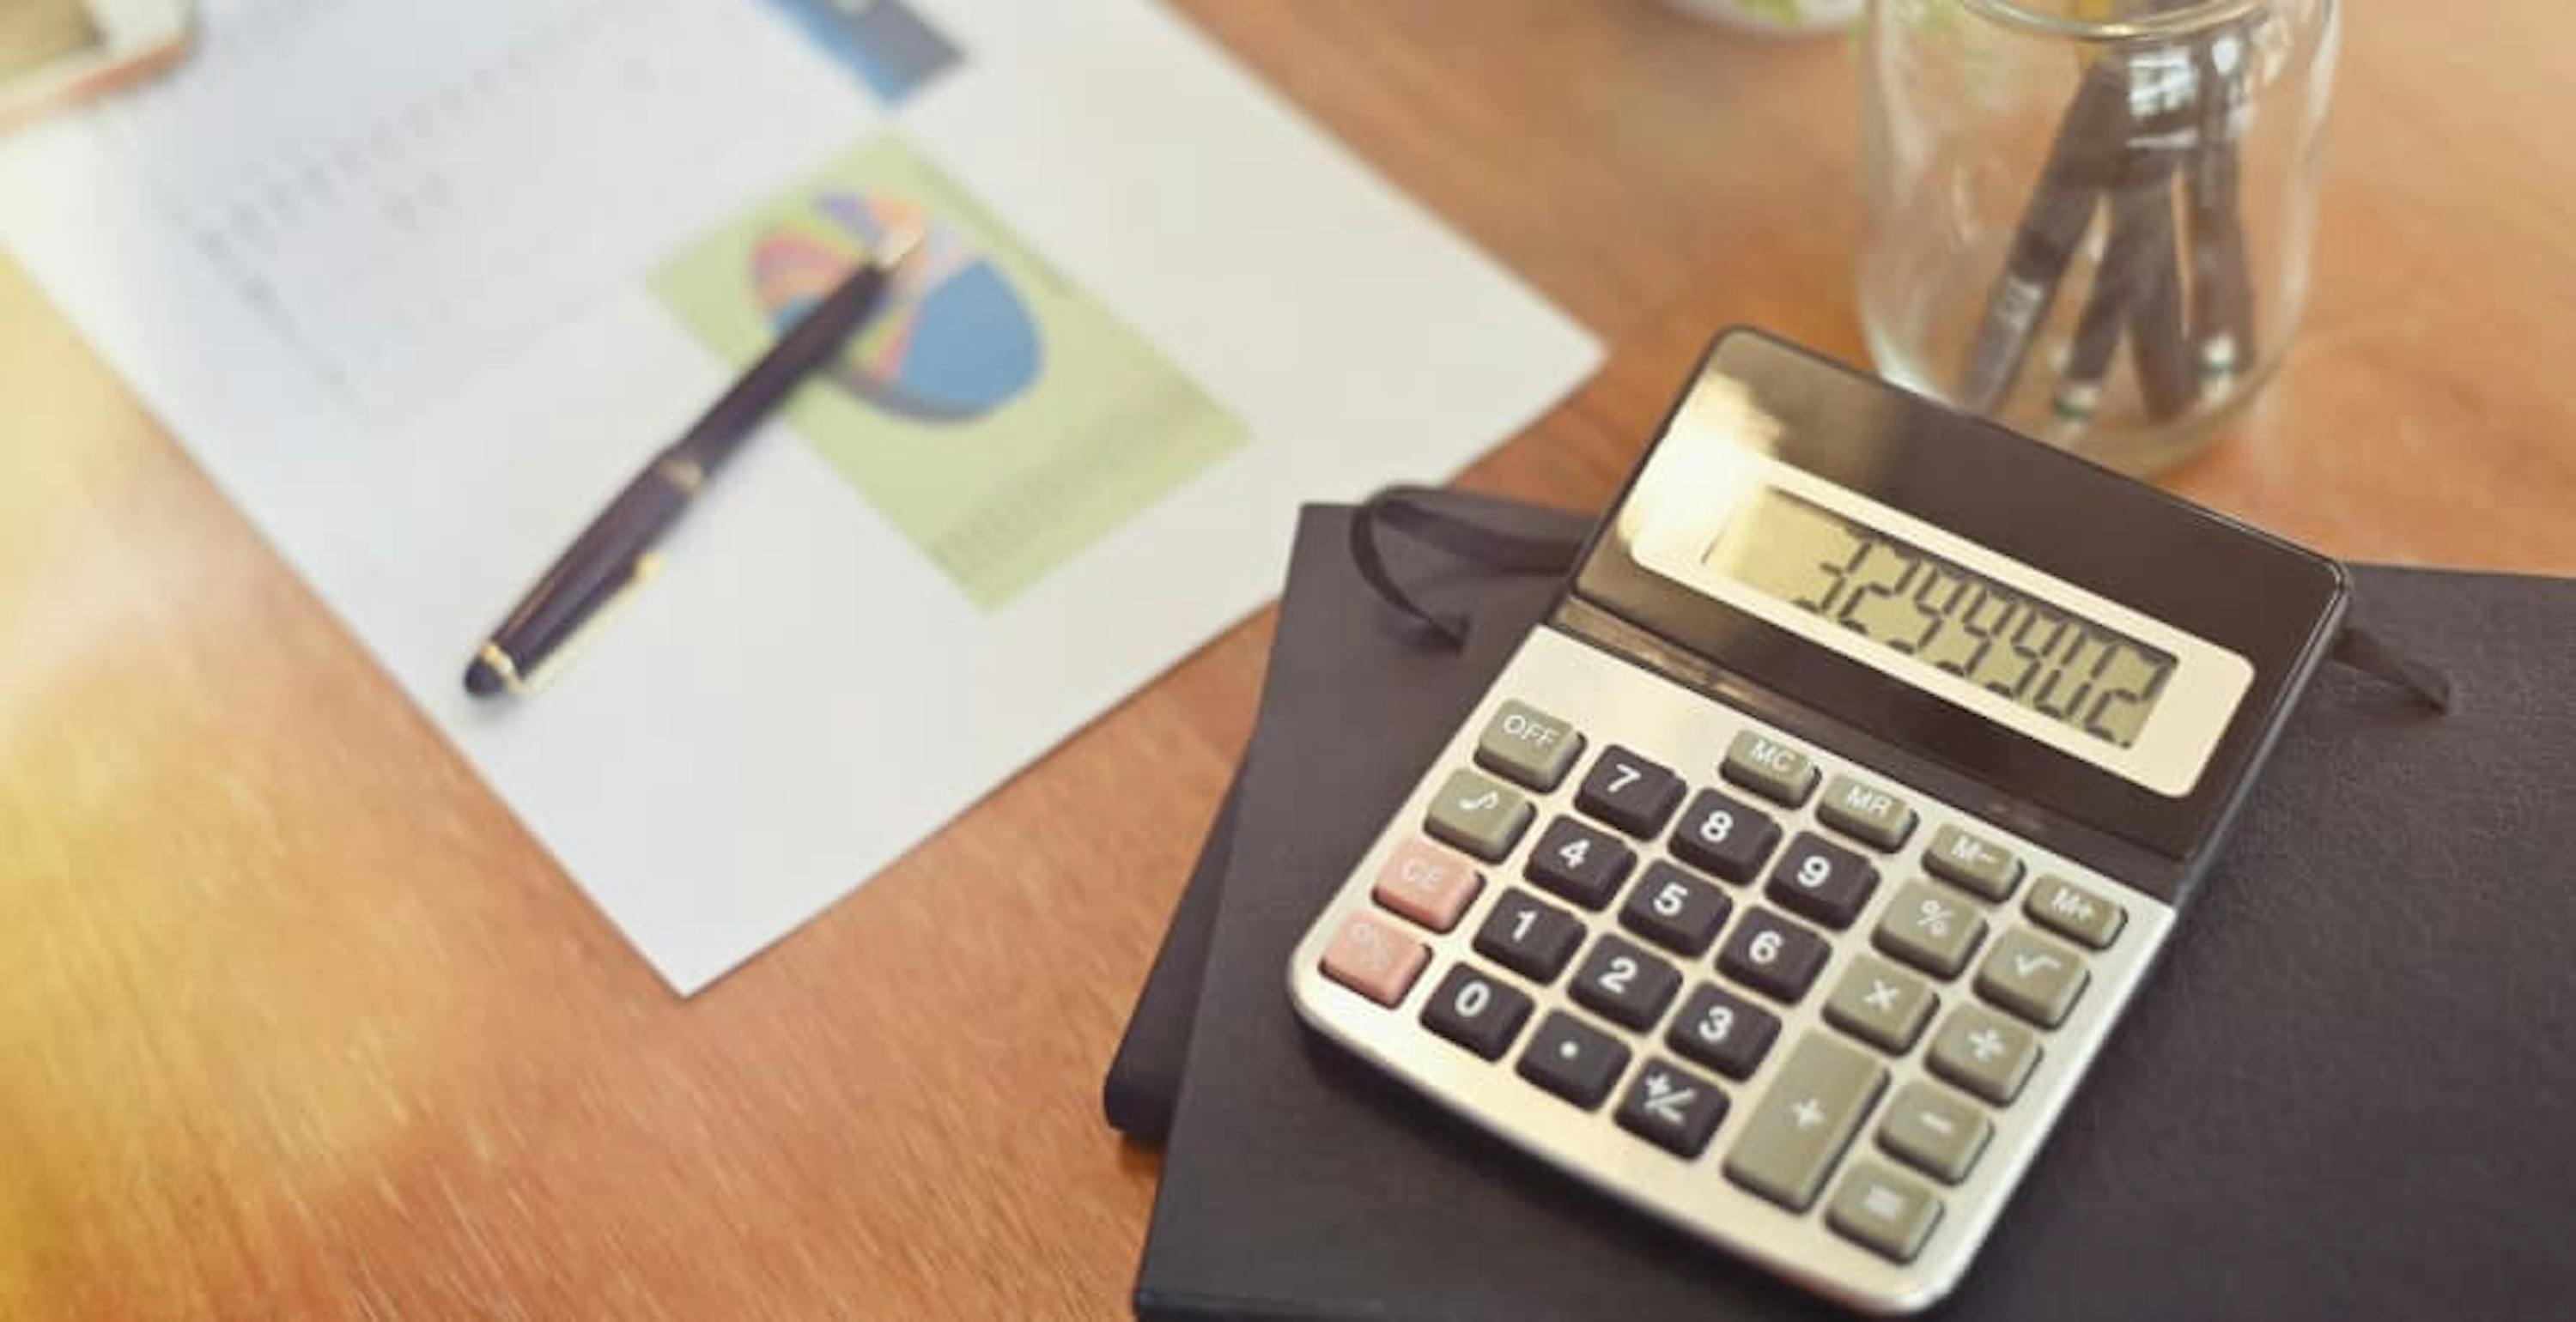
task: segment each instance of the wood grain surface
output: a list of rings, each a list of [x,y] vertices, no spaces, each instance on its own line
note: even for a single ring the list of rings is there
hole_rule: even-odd
[[[1072,1317],[1122,1314],[1152,1195],[1155,1160],[1118,1142],[1097,1118],[1099,1074],[1250,720],[1271,625],[1266,612],[1216,640],[778,948],[690,1003],[674,1000],[14,266],[0,265],[0,1206],[0,1317]],[[1187,15],[1371,162],[1598,331],[1612,355],[1596,381],[1472,471],[1471,486],[1580,507],[1606,498],[1712,328],[1750,321],[1858,360],[1851,264],[1858,229],[1855,61],[1848,43],[1747,41],[1679,19],[1648,0],[1192,0]],[[2187,494],[2347,557],[2576,571],[2576,265],[2576,139],[2555,131],[2576,12],[2511,0],[2352,6],[2312,313],[2285,372],[2234,436],[2172,481]]]

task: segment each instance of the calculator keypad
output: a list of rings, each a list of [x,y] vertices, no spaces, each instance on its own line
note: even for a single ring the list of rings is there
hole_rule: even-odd
[[[1306,969],[1359,994],[1322,1012],[1323,1026],[1383,1015],[1413,1037],[1371,1036],[1377,1057],[1434,1094],[1482,1111],[1490,1126],[1612,1186],[1657,1178],[1636,1161],[1689,1163],[1686,1224],[1777,1263],[1764,1216],[1811,1229],[1804,1253],[1841,1252],[1826,1274],[1963,1262],[2067,1093],[2066,1072],[2087,1059],[2109,1019],[2092,1001],[2125,998],[2171,913],[1922,793],[1690,696],[1732,727],[1682,746],[1664,724],[1605,721],[1576,687],[1512,689],[1508,678],[1478,724],[1460,734],[1409,816],[1393,825],[1305,946]],[[1638,1157],[1549,1144],[1549,1130],[1595,1133]],[[1417,1051],[1450,1063],[1427,1075],[1405,1062]]]
[[[1910,1049],[1931,1017],[1938,998],[1926,982],[1873,955],[1861,954],[1848,963],[1824,1009],[1828,1022],[1885,1051],[1900,1054]]]

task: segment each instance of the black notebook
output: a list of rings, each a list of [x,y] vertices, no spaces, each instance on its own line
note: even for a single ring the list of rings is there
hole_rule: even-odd
[[[2331,668],[2312,690],[2212,876],[1946,1314],[1985,1317],[2494,1317],[2555,1310],[2576,1290],[2576,963],[2576,687],[2576,583],[2389,568],[2357,570],[2357,621],[2452,676],[2455,710],[2439,716],[2381,681]],[[1805,1316],[1823,1304],[1618,1206],[1461,1125],[1304,1032],[1285,999],[1285,959],[1314,912],[1558,588],[1546,575],[1496,575],[1418,548],[1398,548],[1393,569],[1433,607],[1472,621],[1458,650],[1388,608],[1353,567],[1348,509],[1316,507],[1304,515],[1253,748],[1188,900],[1207,916],[1203,950],[1176,928],[1114,1075],[1133,1102],[1154,1092],[1143,1065],[1175,1078],[1162,1185],[1135,1298],[1145,1316],[1557,1318]],[[1513,517],[1572,546],[1583,520],[1530,511]]]

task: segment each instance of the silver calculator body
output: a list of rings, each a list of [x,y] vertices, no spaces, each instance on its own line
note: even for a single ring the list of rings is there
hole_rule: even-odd
[[[1719,337],[1546,620],[1531,632],[1318,916],[1288,970],[1291,998],[1310,1027],[1504,1141],[1630,1205],[1835,1300],[1874,1313],[1910,1313],[1941,1299],[1961,1280],[2170,934],[2254,775],[2340,624],[2349,588],[2335,563],[1746,330]]]

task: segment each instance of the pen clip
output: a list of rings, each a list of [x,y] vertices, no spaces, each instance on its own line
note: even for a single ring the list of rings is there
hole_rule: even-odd
[[[636,556],[625,573],[595,595],[596,604],[582,611],[580,621],[533,666],[522,674],[515,660],[493,642],[486,642],[480,655],[502,679],[504,689],[515,697],[528,695],[544,687],[585,643],[600,623],[625,605],[635,590],[660,572],[663,563],[661,553],[647,551]]]

